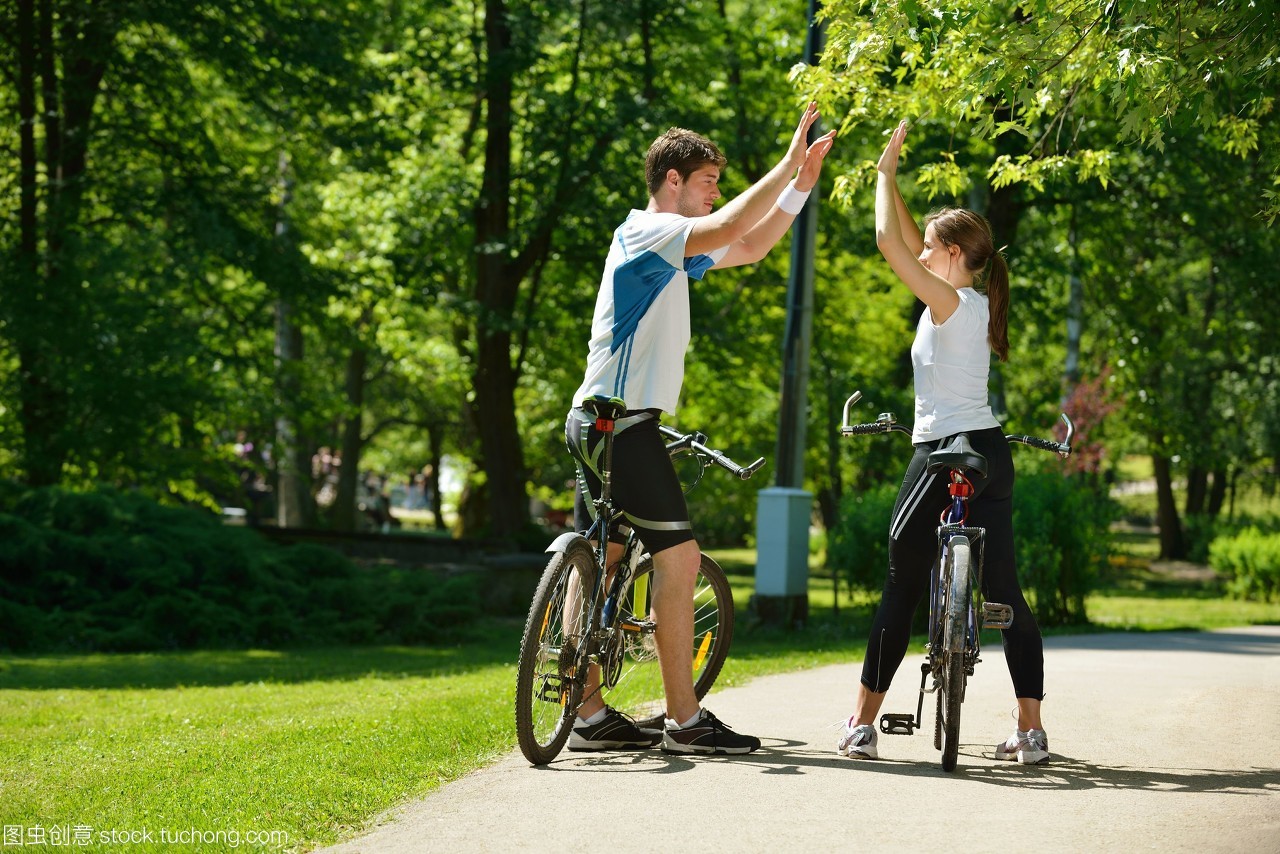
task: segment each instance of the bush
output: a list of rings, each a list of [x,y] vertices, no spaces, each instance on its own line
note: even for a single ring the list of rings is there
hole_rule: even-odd
[[[1047,472],[1019,476],[1014,495],[1014,523],[1019,581],[1040,623],[1047,626],[1086,623],[1085,597],[1093,588],[1109,556],[1109,528],[1113,513],[1111,501],[1087,479]]]
[[[0,490],[0,649],[28,652],[63,649],[123,651],[208,647],[272,646],[341,643],[426,643],[453,637],[480,613],[479,580],[467,574],[451,578],[381,566],[359,567],[331,549],[305,544],[287,546],[273,543],[251,529],[228,527],[207,511],[163,506],[139,495],[110,491],[78,493],[52,488],[24,491],[7,486]]]
[[[1209,549],[1209,562],[1214,569],[1228,578],[1227,590],[1234,597],[1268,602],[1280,600],[1280,533],[1266,533],[1256,527],[1250,527],[1235,535],[1215,539]]]
[[[1042,625],[1060,625],[1086,622],[1085,600],[1107,558],[1111,509],[1109,501],[1094,490],[1084,478],[1067,478],[1055,473],[1020,475],[1015,492],[1015,535],[1019,580]],[[881,588],[888,566],[888,529],[898,488],[890,484],[842,498],[838,525],[830,534],[828,562],[852,587],[871,590]]]
[[[827,563],[851,589],[877,590],[882,587],[887,573],[889,556],[888,545],[888,531],[898,490],[894,485],[886,484],[864,492],[846,494],[841,501],[837,526],[829,535]]]

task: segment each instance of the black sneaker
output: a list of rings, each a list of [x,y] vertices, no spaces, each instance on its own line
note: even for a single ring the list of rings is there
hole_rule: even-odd
[[[761,745],[759,738],[735,732],[706,709],[702,709],[697,720],[685,728],[674,727],[674,722],[669,720],[663,736],[663,752],[676,754],[745,754],[759,749]]]
[[[661,730],[640,728],[634,720],[610,707],[606,706],[604,719],[594,725],[575,722],[566,745],[570,751],[589,751],[619,749],[648,748],[656,745],[664,739]]]

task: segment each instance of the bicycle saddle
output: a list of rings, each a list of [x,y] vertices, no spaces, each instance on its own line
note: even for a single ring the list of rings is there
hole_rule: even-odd
[[[598,395],[593,395],[584,399],[580,405],[582,409],[590,414],[598,420],[603,419],[611,422],[622,417],[626,411],[626,404],[621,398]]]
[[[982,477],[986,477],[987,461],[985,457],[974,450],[965,434],[960,434],[945,446],[931,453],[928,458],[927,471],[931,474],[943,469],[958,469],[965,472],[972,472]]]

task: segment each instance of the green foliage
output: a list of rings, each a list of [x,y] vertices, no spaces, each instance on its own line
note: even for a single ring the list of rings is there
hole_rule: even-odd
[[[1019,581],[1040,623],[1045,626],[1086,623],[1085,598],[1092,592],[1107,561],[1109,546],[1108,530],[1112,514],[1110,503],[1099,491],[1096,482],[1080,476],[1066,478],[1053,472],[1019,475],[1014,496],[1014,524]]]
[[[1203,135],[1226,157],[1255,159],[1272,178],[1280,167],[1275,151],[1274,91],[1278,71],[1273,38],[1280,12],[1275,5],[1124,0],[1104,4],[963,0],[956,2],[835,0],[824,5],[829,41],[820,67],[793,72],[801,86],[838,107],[829,114],[843,114],[842,133],[867,120],[882,128],[901,118],[935,123],[989,139],[1021,137],[1016,151],[998,157],[989,174],[994,186],[1019,181],[1038,188],[1058,172],[1108,185],[1111,152],[1135,142],[1162,153],[1175,137]],[[1091,145],[1096,118],[1106,119],[1106,139]],[[926,176],[933,190],[948,189],[954,177]],[[1267,196],[1264,216],[1273,219],[1277,211],[1273,196]],[[1255,187],[1249,204],[1263,197]]]
[[[1214,569],[1227,577],[1227,590],[1236,598],[1266,602],[1280,602],[1280,533],[1268,533],[1252,526],[1237,534],[1215,539],[1209,549],[1209,562]]]
[[[898,489],[891,484],[884,484],[864,491],[851,491],[844,496],[840,505],[839,523],[828,535],[827,563],[845,582],[850,589],[875,590],[882,586],[887,572],[889,559],[888,530]]]
[[[361,569],[331,549],[312,545],[280,546],[249,529],[224,526],[216,516],[200,510],[162,506],[140,495],[107,490],[83,493],[44,487],[30,492],[7,490],[0,501],[0,648],[24,651],[59,649],[135,651],[154,649],[309,645],[323,643],[428,643],[451,637],[479,613],[479,588],[474,578],[462,576],[441,580],[431,574],[377,566]]]

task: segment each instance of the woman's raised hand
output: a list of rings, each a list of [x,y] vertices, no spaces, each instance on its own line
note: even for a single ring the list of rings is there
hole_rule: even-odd
[[[908,126],[906,120],[902,120],[893,131],[877,165],[878,171],[888,176],[892,177],[896,175],[897,167]]]

